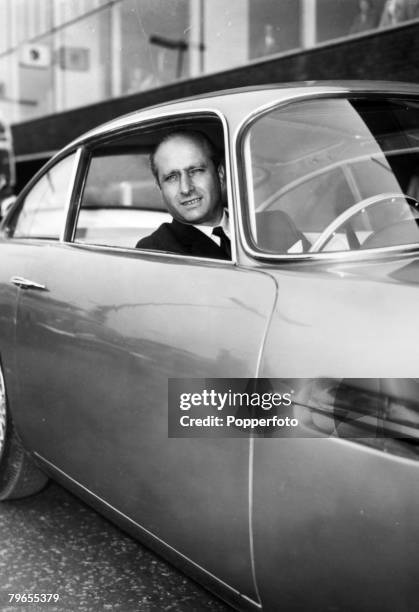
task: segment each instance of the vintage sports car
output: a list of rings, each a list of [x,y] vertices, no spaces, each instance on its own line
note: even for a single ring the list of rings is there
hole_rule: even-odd
[[[360,82],[259,87],[218,93],[142,110],[98,127],[60,151],[31,181],[2,220],[0,244],[0,491],[2,500],[36,492],[50,475],[240,610],[416,610],[419,593],[419,412],[419,331],[415,328],[419,301],[419,86]],[[137,241],[170,218],[148,167],[148,153],[164,134],[177,129],[200,129],[224,152],[232,242],[232,260],[217,260],[135,248]],[[284,381],[294,387],[294,411],[304,427],[299,435],[262,435],[168,437],[168,380],[226,378]]]

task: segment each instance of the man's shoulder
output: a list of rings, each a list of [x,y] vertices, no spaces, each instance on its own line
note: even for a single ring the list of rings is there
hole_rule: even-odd
[[[171,223],[167,222],[162,224],[153,232],[149,235],[142,238],[136,243],[136,248],[144,248],[149,249],[153,248],[157,249],[162,248],[162,243],[164,243],[174,235],[173,226],[173,220]]]
[[[225,259],[226,255],[214,241],[194,226],[189,224],[184,224],[174,219],[169,223],[164,223],[150,235],[145,237],[138,241],[136,248],[163,251],[178,254],[188,255],[220,259]]]

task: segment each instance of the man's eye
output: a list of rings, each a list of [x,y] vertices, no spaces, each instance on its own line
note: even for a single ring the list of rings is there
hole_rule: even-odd
[[[193,175],[194,174],[201,173],[206,169],[202,167],[196,167],[198,168],[193,168],[188,172]]]
[[[175,174],[171,174],[171,175],[166,176],[164,180],[166,182],[174,182],[175,178],[176,180],[176,176]]]

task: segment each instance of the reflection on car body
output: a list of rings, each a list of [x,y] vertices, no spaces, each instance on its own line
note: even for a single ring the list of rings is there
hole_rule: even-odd
[[[418,386],[419,340],[416,326],[419,274],[419,208],[414,187],[419,165],[419,89],[413,85],[356,83],[296,85],[235,90],[146,109],[101,126],[64,148],[26,187],[2,222],[0,242],[0,497],[17,497],[40,489],[47,474],[61,482],[239,609],[379,610],[414,609],[418,594],[415,570],[418,563]],[[148,168],[148,153],[172,129],[202,130],[225,155],[228,204],[232,238],[231,261],[136,249],[137,241],[170,218]],[[169,378],[256,378],[294,381],[296,415],[302,422],[306,437],[168,438],[167,386]],[[7,466],[19,460],[22,469],[11,477]]]

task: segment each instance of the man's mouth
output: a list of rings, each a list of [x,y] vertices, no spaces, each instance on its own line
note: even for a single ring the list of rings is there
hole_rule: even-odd
[[[187,207],[192,207],[199,204],[202,199],[202,197],[197,197],[192,199],[191,199],[181,202],[181,205]]]

